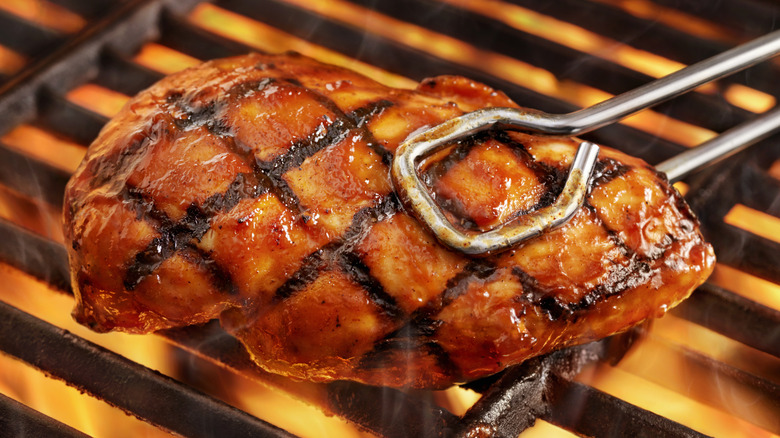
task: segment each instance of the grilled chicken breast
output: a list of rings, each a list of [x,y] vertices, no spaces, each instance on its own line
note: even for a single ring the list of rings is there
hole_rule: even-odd
[[[479,108],[517,105],[500,92],[461,77],[439,77],[423,81],[416,90],[391,89],[356,73],[296,55],[270,56],[253,54],[208,62],[166,78],[138,95],[104,128],[66,189],[64,220],[76,298],[75,319],[95,330],[141,333],[220,319],[225,329],[241,340],[259,365],[273,372],[316,381],[343,379],[400,387],[440,387],[489,375],[535,355],[605,337],[662,314],[688,296],[710,273],[714,264],[712,248],[702,239],[695,216],[667,179],[640,160],[603,146],[586,203],[567,224],[503,253],[475,259],[444,248],[401,204],[390,181],[389,168],[396,147],[413,132]],[[468,229],[489,229],[552,202],[560,192],[577,145],[576,140],[493,130],[454,144],[448,152],[426,162],[422,176],[453,222]]]

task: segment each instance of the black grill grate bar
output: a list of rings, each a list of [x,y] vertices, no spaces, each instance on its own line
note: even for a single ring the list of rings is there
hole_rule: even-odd
[[[65,136],[79,144],[86,146],[91,143],[108,120],[108,118],[74,103],[57,93],[45,88],[39,92],[39,112],[37,122],[47,129]],[[60,196],[65,192],[59,192]]]
[[[31,57],[38,55],[52,48],[59,43],[63,42],[66,36],[58,32],[29,21],[0,9],[0,28],[4,30],[0,34],[0,44],[10,48],[18,52]]]
[[[690,298],[682,303],[671,312],[685,319],[776,357],[780,357],[780,311],[762,305],[710,283],[705,283],[694,292]]]
[[[0,350],[25,362],[55,378],[60,379],[109,403],[168,431],[191,437],[230,436],[293,437],[289,433],[167,377],[14,308],[0,301]]]
[[[28,197],[46,202],[54,206],[62,206],[64,188],[70,176],[68,172],[25,155],[5,145],[0,142],[0,184]]]
[[[776,284],[780,284],[780,243],[756,235],[750,232],[728,224],[723,223],[706,227],[714,248],[719,257],[719,263],[728,265],[750,274],[770,281]]]
[[[38,110],[38,102],[37,95],[43,87],[49,87],[53,92],[63,94],[74,87],[87,81],[96,75],[100,57],[103,50],[108,46],[121,53],[132,53],[144,42],[153,38],[158,33],[159,15],[164,6],[174,5],[178,8],[190,7],[198,0],[191,0],[176,2],[172,0],[130,0],[118,4],[111,11],[88,26],[81,32],[51,53],[38,59],[22,72],[0,86],[0,111],[5,117],[0,120],[0,132],[6,132],[15,125],[34,119]]]
[[[597,34],[608,37],[614,40],[624,42],[634,47],[686,64],[691,64],[701,59],[709,58],[730,48],[726,43],[697,36],[681,30],[670,27],[657,20],[638,17],[611,4],[598,1],[562,0],[552,4],[543,0],[507,0],[511,3],[574,24]],[[756,37],[763,33],[755,33]],[[767,27],[767,32],[773,28]]]
[[[766,33],[777,27],[778,13],[777,5],[774,1],[754,0],[720,0],[716,2],[704,2],[669,0],[652,0],[653,3],[674,9],[733,30],[737,34],[753,37]]]
[[[71,288],[67,255],[65,248],[61,245],[23,229],[12,223],[0,218],[0,243],[0,260],[46,283],[55,289],[71,293]]]
[[[706,436],[669,419],[639,408],[603,392],[583,384],[556,378],[549,395],[552,407],[550,414],[542,419],[583,436],[611,437],[616,436],[657,438],[678,437],[702,438]]]
[[[122,55],[112,50],[108,49],[103,54],[101,58],[100,69],[98,75],[94,80],[94,83],[109,89],[131,96],[148,87],[157,81],[161,79],[164,75],[158,72],[133,62]]]
[[[652,77],[600,58],[518,30],[498,21],[448,5],[436,4],[437,11],[435,15],[425,13],[435,3],[431,0],[405,0],[375,4],[370,0],[349,0],[365,6],[371,5],[385,13],[401,20],[421,26],[469,43],[481,49],[502,54],[528,63],[551,72],[559,79],[575,81],[614,94],[619,94],[636,88],[652,81]],[[748,119],[752,113],[729,104],[717,95],[707,95],[700,93],[687,93],[671,102],[658,105],[654,108],[670,117],[716,131],[723,131]],[[567,7],[556,4],[551,8],[540,8],[546,13],[567,11]],[[689,63],[706,59],[702,52],[698,57],[691,59]],[[670,44],[666,44],[671,47],[686,47],[684,43]],[[713,52],[712,56],[730,47],[724,46],[722,50]],[[693,47],[703,50],[700,45],[687,45]],[[586,2],[577,2],[583,5],[591,5]],[[725,81],[734,80],[726,77]]]
[[[320,35],[303,25],[304,38],[321,43],[319,36],[323,36],[337,50],[354,57],[359,57],[367,52],[373,52],[374,59],[385,57],[390,53],[388,64],[397,67],[399,72],[408,76],[407,72],[409,65],[414,65],[415,72],[423,71],[419,64],[408,63],[417,60],[434,75],[445,71],[452,72],[450,65],[468,75],[485,82],[493,81],[497,88],[507,89],[511,88],[517,95],[525,94],[562,110],[548,110],[556,113],[570,111],[571,106],[548,97],[540,95],[511,84],[509,88],[499,85],[503,82],[482,73],[473,74],[469,68],[455,65],[428,55],[421,54],[412,49],[378,38],[369,37],[371,44],[364,45],[366,36],[345,26],[341,27],[351,32],[346,38],[354,37],[353,41],[347,41],[342,37],[329,39],[326,32]],[[143,25],[162,33],[162,42],[180,51],[191,54],[201,53],[195,57],[203,59],[230,55],[232,49],[241,54],[250,50],[246,46],[220,37],[193,26],[182,19],[166,14],[162,14],[162,29],[157,29],[160,16],[158,9],[150,7],[141,21]],[[603,408],[595,419],[569,419],[567,424],[576,423],[577,432],[592,435],[588,430],[599,430],[599,425],[592,423],[601,421],[604,412],[612,412],[613,409],[620,412],[619,420],[631,419],[630,424],[621,424],[621,429],[609,429],[609,431],[621,430],[623,434],[629,434],[642,425],[649,425],[659,431],[652,436],[699,436],[698,434],[690,435],[689,430],[668,420],[658,422],[644,411],[598,392],[586,386],[564,382],[563,384],[585,394]],[[92,139],[105,119],[68,102],[59,94],[70,86],[60,86],[57,91],[44,91],[42,97],[38,99],[39,106],[46,115],[41,117],[54,130],[60,131],[73,138],[80,137],[87,143]],[[363,425],[369,429],[392,435],[393,429],[381,422],[381,412],[373,411],[373,418],[362,409],[378,396],[376,391],[371,392],[369,387],[362,393],[359,386],[346,385],[342,387],[334,386],[328,389],[332,411]],[[139,38],[134,37],[124,48],[115,52],[106,52],[105,47],[111,44],[112,38],[96,39],[94,44],[100,46],[101,59],[99,64],[101,68],[95,80],[116,90],[125,85],[117,83],[124,71],[138,84],[151,80],[152,75],[123,58],[123,54],[133,50],[128,47],[137,47],[146,40],[151,33],[146,32]],[[646,157],[670,155],[680,149],[675,145],[661,143],[661,153],[655,150],[660,141],[647,134],[647,141],[639,141],[646,135],[628,128],[618,129],[609,128],[609,134],[598,133],[601,142],[614,145],[633,143],[646,146],[630,146],[636,148],[632,153]],[[50,272],[40,266],[49,263],[50,260],[18,260],[19,255],[9,251],[1,257],[15,262],[22,270],[31,271],[40,278],[47,278],[50,283],[63,282],[67,284],[67,266],[55,263]],[[237,341],[233,340],[227,342],[228,351],[209,350],[204,354],[218,358],[217,362],[230,367],[237,362],[249,361],[245,352],[237,356],[229,351],[237,346],[243,352]],[[268,18],[271,25],[279,27],[277,22],[279,11],[297,9],[288,5],[278,6],[279,2],[269,2],[271,13],[255,13],[253,18],[263,21]],[[441,412],[434,423],[440,430],[450,431],[455,420],[445,412]],[[733,329],[731,336],[738,340],[750,336],[751,330],[756,330],[753,324],[742,324]],[[14,225],[0,223],[0,235],[8,233],[0,238],[4,241],[17,238],[18,231]],[[730,306],[732,296],[713,294],[707,298],[722,307]],[[71,70],[70,83],[82,83],[96,72],[76,72]],[[518,422],[505,418],[495,426],[499,431],[511,431],[516,429]],[[68,126],[69,122],[78,123],[85,120],[93,126],[80,133],[76,132]],[[324,18],[314,15],[322,26],[338,29],[340,25]],[[778,327],[776,314],[758,313],[774,327]],[[416,400],[408,400],[409,407],[403,412],[424,411],[416,407]],[[64,248],[51,242],[52,247],[58,248],[59,253],[51,261],[60,257],[64,260]],[[295,27],[301,15],[293,15],[290,22],[284,26]],[[559,394],[563,391],[558,383],[553,382],[551,390]],[[509,390],[505,387],[498,385],[492,386],[498,394]],[[557,404],[551,415],[544,418],[557,418],[556,414],[561,407]],[[424,426],[425,435],[433,435],[433,427]],[[47,254],[45,238],[41,249],[37,254]],[[479,412],[475,411],[467,416],[472,419],[479,418]],[[126,85],[125,91],[130,91],[140,85]],[[199,41],[208,43],[207,50],[199,47]],[[488,409],[499,409],[498,405],[490,403]],[[240,4],[238,0],[224,3],[234,5]],[[64,273],[59,280],[53,272]],[[71,60],[79,69],[83,69],[78,62]],[[152,2],[141,2],[135,1],[135,6]],[[753,309],[748,309],[745,313],[752,315]],[[195,354],[202,354],[205,350],[197,350]],[[387,53],[382,52],[383,47],[389,49]],[[242,8],[251,8],[251,6],[238,5]],[[171,29],[167,27],[176,25],[180,27]],[[65,111],[66,115],[57,115],[61,111]],[[648,158],[650,162],[661,161]],[[612,140],[603,140],[611,136]],[[562,397],[552,399],[560,401]],[[486,77],[487,81],[478,76]],[[376,64],[380,62],[367,61]],[[527,105],[535,106],[532,102]]]
[[[100,0],[47,0],[51,3],[59,5],[71,11],[76,13],[86,19],[91,20],[96,18],[101,15],[105,14],[106,12],[113,4],[119,2],[107,2]]]
[[[528,419],[523,420],[520,409],[536,398],[542,389],[557,391],[556,387],[559,383],[524,381],[514,374],[531,374],[522,370],[515,370],[486,389],[488,396],[480,402],[461,420],[429,404],[423,403],[424,410],[415,398],[393,394],[394,406],[408,417],[415,415],[427,419],[426,427],[441,427],[445,430],[476,430],[484,419],[499,419],[493,426],[500,431],[514,431],[526,427]],[[14,243],[4,248],[5,252],[0,254],[0,259],[10,259],[20,269],[53,285],[60,284],[64,290],[68,290],[68,270],[64,248],[57,244],[20,229],[14,225],[0,221],[0,240]],[[197,355],[245,375],[263,374],[251,360],[245,350],[236,339],[223,332],[215,322],[204,327],[192,327],[165,331],[163,335],[173,343]],[[334,385],[300,384],[309,387],[319,387],[330,403],[324,408],[380,434],[393,436],[392,422],[382,421],[381,412],[366,412],[369,400],[376,396],[377,389],[357,384],[346,387],[342,384]],[[579,348],[592,356],[601,355],[600,345],[593,344]],[[552,360],[556,367],[552,370],[566,371],[565,361],[547,357],[543,361]],[[580,419],[576,425],[581,434],[595,426],[587,424],[588,420]],[[548,419],[566,427],[573,419],[561,420],[553,412]],[[33,254],[45,255],[38,258],[19,257],[20,248],[25,248]],[[729,295],[711,297],[716,304],[729,307],[730,303],[718,303],[718,301],[732,299]],[[600,395],[600,403],[610,406],[619,401]],[[738,333],[745,325],[740,325],[729,329],[737,332],[734,337],[750,336],[750,333]],[[629,423],[620,425],[626,433],[632,432],[635,425]],[[666,423],[659,425],[653,420],[653,426],[665,433]],[[633,418],[638,413],[626,412],[629,408],[621,407],[623,414]],[[438,436],[434,431],[428,430],[419,436]],[[758,377],[744,374],[748,380],[759,381]],[[585,393],[592,395],[595,390],[584,387]],[[577,349],[567,349],[565,354],[575,354]],[[542,406],[538,406],[532,415],[538,415]],[[756,305],[748,304],[752,315]],[[104,394],[97,392],[98,396],[107,398]],[[312,393],[302,389],[300,393]],[[295,385],[288,382],[284,386]],[[140,411],[136,415],[145,416]]]
[[[439,436],[441,431],[455,428],[457,417],[425,400],[393,390],[372,387],[355,383],[320,384],[292,382],[283,377],[271,375],[259,369],[242,345],[233,337],[221,330],[216,322],[203,326],[166,330],[160,333],[173,344],[223,367],[268,383],[283,381],[282,386],[310,402],[383,436]],[[0,247],[0,259],[66,293],[71,293],[65,249],[61,245],[26,231],[13,224],[0,219],[0,240],[9,243]],[[61,376],[55,368],[51,370],[32,361],[24,360],[29,363],[132,413],[155,424],[159,424],[158,419],[145,411],[124,405],[133,400],[115,400],[121,392],[111,388],[110,382],[103,382],[89,388],[88,376]],[[126,376],[136,384],[136,391],[155,395],[163,383],[153,381],[153,376],[147,378],[138,368],[105,371],[107,376]],[[102,360],[113,361],[108,350],[104,353],[95,353],[97,358],[82,355],[93,354],[77,351],[72,353],[84,361]],[[383,405],[376,403],[378,390],[393,401]],[[248,428],[240,422],[231,432],[244,433]],[[0,351],[16,355],[0,339]],[[395,417],[382,413],[382,407],[392,406]],[[166,428],[188,436],[197,436],[162,424]],[[418,419],[399,428],[399,420]],[[175,414],[181,417],[187,411],[183,410]],[[311,399],[312,392],[321,395]],[[0,325],[0,337],[5,335]],[[95,372],[93,379],[101,374]],[[109,358],[98,357],[108,354]],[[3,312],[0,306],[0,318]],[[166,400],[175,404],[179,402]]]
[[[780,419],[776,414],[780,409],[780,386],[773,382],[713,359],[695,351],[680,347],[680,357],[684,358],[686,372],[693,376],[712,375],[707,383],[690,384],[688,396],[699,401],[727,412],[734,409],[733,402],[725,401],[717,395],[720,389],[712,386],[711,382],[716,381],[735,392],[740,392],[744,398],[751,400],[752,408],[752,415],[741,417],[746,421],[775,434],[780,433]],[[661,376],[655,376],[661,380],[665,379]],[[737,405],[736,409],[744,408]]]
[[[256,8],[252,3],[239,0],[219,1],[220,6],[242,15],[275,27],[293,35],[313,41],[320,45],[395,73],[418,80],[443,73],[465,76],[484,83],[504,92],[521,105],[553,113],[565,113],[577,110],[576,106],[536,92],[484,72],[451,62],[369,33],[364,29],[358,29],[338,23],[303,9],[275,0],[268,0],[262,8]],[[616,124],[598,130],[582,137],[588,140],[617,147],[642,158],[651,163],[657,163],[686,149],[672,142],[627,126]]]
[[[9,437],[26,437],[77,438],[89,438],[88,435],[82,433],[77,430],[70,427],[32,409],[0,393],[0,434]]]
[[[465,76],[487,84],[506,93],[517,101],[546,111],[557,112],[573,110],[574,106],[474,69],[438,58],[430,54],[407,47],[402,44],[335,21],[282,1],[267,0],[262,8],[257,8],[254,3],[243,0],[225,0],[218,3],[220,7],[276,28],[300,38],[315,42],[319,45],[336,51],[350,57],[416,80],[420,80],[446,72]]]
[[[425,398],[389,388],[369,386],[354,382],[336,382],[328,384],[305,382],[294,382],[283,377],[270,374],[260,369],[251,359],[246,350],[237,339],[227,334],[214,321],[204,326],[164,330],[160,334],[177,346],[191,353],[245,376],[250,376],[267,384],[276,385],[306,401],[353,423],[380,436],[393,437],[419,436],[424,437],[448,436],[443,432],[456,429],[459,419],[449,412],[437,406]]]
[[[496,436],[516,437],[519,433],[534,424],[535,420],[549,413],[550,407],[545,393],[549,384],[548,377],[551,363],[550,356],[542,358],[536,358],[528,360],[522,364],[509,369],[492,385],[485,391],[481,397],[463,418],[463,424],[457,436],[467,437],[473,431],[482,430]],[[494,425],[501,425],[500,430]]]
[[[257,50],[239,42],[220,36],[198,27],[184,19],[174,14],[167,13],[162,15],[162,34],[159,42],[169,47],[198,59],[205,60],[245,54]]]

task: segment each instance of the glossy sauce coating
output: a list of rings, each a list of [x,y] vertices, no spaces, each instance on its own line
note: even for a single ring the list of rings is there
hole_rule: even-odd
[[[138,95],[101,131],[67,188],[64,213],[78,321],[98,331],[118,330],[140,333],[220,319],[225,328],[243,342],[259,365],[273,372],[316,381],[351,379],[386,386],[440,387],[489,375],[536,355],[608,336],[666,312],[706,279],[715,264],[711,247],[703,240],[692,212],[666,179],[642,161],[603,146],[587,202],[567,224],[500,254],[475,259],[446,249],[403,208],[389,179],[389,165],[396,147],[413,132],[481,107],[517,106],[501,93],[459,76],[426,80],[415,90],[391,89],[348,70],[318,63],[298,55],[269,56],[254,54],[209,62],[166,78]],[[561,189],[578,142],[567,138],[535,137],[515,132],[491,131],[460,142],[424,163],[423,177],[453,223],[468,229],[489,229],[554,201]]]

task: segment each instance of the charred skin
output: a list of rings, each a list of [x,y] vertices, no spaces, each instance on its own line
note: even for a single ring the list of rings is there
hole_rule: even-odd
[[[568,224],[500,254],[474,259],[446,249],[406,211],[393,190],[388,169],[397,145],[413,132],[481,107],[517,106],[502,93],[460,77],[440,77],[422,82],[416,90],[391,89],[350,71],[295,55],[269,56],[253,55],[212,61],[166,78],[134,98],[101,132],[66,189],[64,220],[77,303],[74,318],[95,330],[140,333],[220,319],[224,327],[244,343],[258,364],[271,372],[317,381],[351,379],[378,385],[434,388],[485,376],[539,354],[605,337],[667,312],[706,279],[715,265],[712,249],[701,237],[695,216],[666,179],[641,160],[603,147],[592,186],[585,204]],[[487,229],[552,202],[560,191],[577,144],[569,138],[534,137],[514,132],[492,131],[461,142],[423,164],[422,174],[452,221],[467,229]]]

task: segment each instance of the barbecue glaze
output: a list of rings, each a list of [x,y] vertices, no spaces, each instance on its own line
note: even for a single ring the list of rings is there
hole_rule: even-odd
[[[605,337],[667,312],[707,278],[714,266],[713,249],[703,240],[693,213],[667,179],[642,161],[603,146],[586,203],[568,224],[502,253],[474,259],[446,249],[409,214],[394,192],[388,170],[395,149],[409,134],[478,108],[515,105],[504,94],[464,78],[443,76],[423,81],[416,90],[391,89],[346,69],[318,63],[299,55],[250,55],[208,62],[165,78],[133,99],[104,128],[66,189],[64,222],[76,298],[75,319],[95,330],[143,333],[219,319],[227,330],[241,340],[261,367],[290,377],[320,381],[351,379],[378,385],[434,388],[479,378],[552,350]],[[493,130],[462,141],[422,163],[422,176],[453,222],[465,228],[486,230],[553,201],[560,192],[577,145],[576,140]]]

